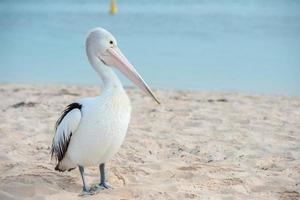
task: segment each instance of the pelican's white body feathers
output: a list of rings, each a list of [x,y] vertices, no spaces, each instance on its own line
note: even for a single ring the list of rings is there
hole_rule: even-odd
[[[117,87],[104,89],[101,95],[93,98],[87,98],[77,101],[82,107],[79,109],[74,109],[67,114],[58,126],[54,139],[54,142],[58,145],[64,132],[68,134],[72,133],[68,147],[64,157],[59,166],[61,170],[68,170],[78,166],[87,166],[98,165],[107,161],[118,151],[125,137],[130,119],[131,109],[130,101],[122,86],[121,85]]]
[[[125,137],[130,119],[131,109],[129,98],[123,89],[104,91],[102,95],[98,97],[85,99],[78,102],[83,105],[81,110],[82,116],[79,126],[70,143],[67,153],[73,162],[74,162],[78,165],[85,166],[89,166],[104,163],[116,153],[120,147]]]

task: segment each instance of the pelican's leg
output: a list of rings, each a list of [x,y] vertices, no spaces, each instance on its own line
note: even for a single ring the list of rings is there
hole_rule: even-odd
[[[96,191],[97,190],[102,189],[100,190],[106,189],[108,189],[112,188],[107,182],[105,168],[105,164],[103,163],[99,165],[100,175],[100,182],[99,184],[95,186]]]
[[[84,167],[80,166],[79,165],[79,169],[81,176],[83,184],[83,189],[81,193],[78,195],[82,196],[87,195],[91,195],[95,194],[95,192],[91,190],[90,189],[87,185],[86,182],[84,174]]]
[[[100,174],[101,176],[99,186],[102,187],[104,188],[102,189],[106,189],[113,188],[107,183],[106,174],[105,167],[105,163],[103,163],[99,165]]]

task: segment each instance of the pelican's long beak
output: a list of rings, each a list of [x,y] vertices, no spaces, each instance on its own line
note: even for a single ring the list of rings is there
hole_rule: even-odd
[[[138,73],[133,66],[127,59],[123,54],[118,47],[111,47],[109,48],[108,48],[105,54],[103,54],[99,55],[100,59],[107,65],[116,67],[119,70],[129,79],[148,95],[152,97],[158,104],[160,104],[159,100],[155,97],[153,93],[149,87]]]

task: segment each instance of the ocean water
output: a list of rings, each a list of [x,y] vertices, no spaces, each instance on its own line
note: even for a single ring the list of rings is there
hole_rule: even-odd
[[[300,1],[294,0],[253,0],[249,1],[239,0],[165,0],[161,1],[137,0],[121,0],[117,2],[119,13],[114,16],[109,15],[109,0],[91,0],[0,0],[0,82],[35,83],[40,84],[96,84],[101,82],[88,63],[84,48],[84,41],[88,30],[94,27],[101,26],[112,32],[118,40],[119,47],[144,78],[153,88],[182,89],[206,91],[237,91],[270,94],[300,95]],[[121,77],[126,86],[131,84],[125,78]]]

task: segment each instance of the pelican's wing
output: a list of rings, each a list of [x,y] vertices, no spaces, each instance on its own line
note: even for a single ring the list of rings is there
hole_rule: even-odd
[[[78,103],[72,103],[66,107],[59,119],[57,120],[55,130],[56,128],[56,131],[53,139],[51,151],[51,158],[54,157],[58,160],[58,162],[62,161],[68,148],[72,135],[77,129],[80,123],[81,117],[81,109],[82,105]]]

